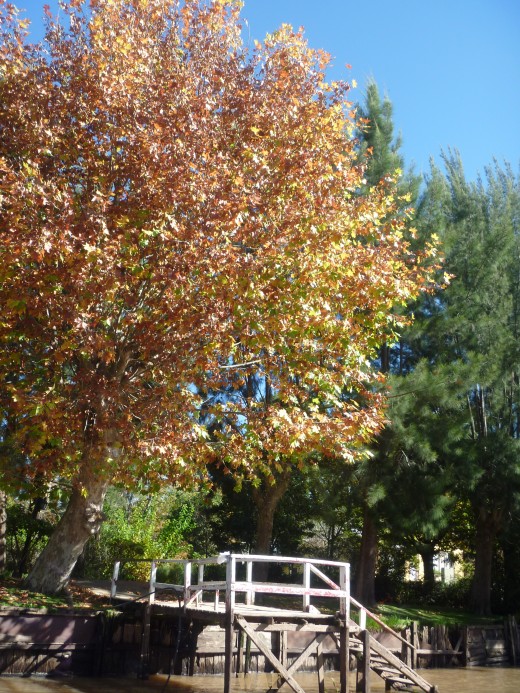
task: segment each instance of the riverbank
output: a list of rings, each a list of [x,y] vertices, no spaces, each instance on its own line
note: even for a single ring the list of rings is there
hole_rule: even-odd
[[[145,617],[145,605],[129,602],[121,610],[75,611],[66,608],[56,613],[44,613],[40,610],[0,610],[0,675],[19,675],[46,674],[62,677],[71,675],[124,676],[146,673],[216,675],[223,674],[225,669],[225,629],[217,625],[207,625],[194,633],[190,623],[179,620],[179,616],[166,613],[151,614],[149,644],[145,661],[142,648]],[[517,623],[510,620],[503,623],[471,626],[423,626],[413,623],[399,633],[411,647],[390,632],[373,633],[375,639],[413,669],[476,666],[505,666],[518,664],[519,633]],[[309,634],[302,632],[288,632],[284,648],[288,665],[299,657],[308,644]],[[249,645],[248,670],[252,673],[270,673],[270,663],[256,646]],[[339,669],[339,651],[334,638],[326,638],[323,643],[324,671]],[[310,654],[302,669],[311,671],[316,669],[315,654]],[[243,645],[237,640],[233,650],[234,659]]]
[[[117,608],[110,604],[109,582],[90,585],[73,582],[67,595],[62,600],[28,593],[13,581],[0,587],[0,673],[10,675],[50,674],[62,677],[72,675],[135,675],[139,673],[223,674],[225,662],[225,631],[217,625],[207,625],[194,632],[173,613],[153,613],[149,624],[149,645],[145,654],[142,648],[146,606],[133,600],[137,593],[129,587],[123,596],[128,600]],[[488,619],[483,623],[468,625],[426,625],[413,622],[399,631],[409,646],[390,633],[375,634],[376,639],[413,669],[424,667],[453,667],[516,664],[519,658],[520,644],[517,624],[512,620],[491,624]],[[304,632],[287,634],[285,645],[288,664],[299,657],[307,645]],[[270,673],[270,664],[258,648],[249,646],[248,670],[253,673]],[[338,669],[339,655],[334,638],[326,638],[323,644],[324,671]],[[317,666],[312,654],[303,671],[313,669]],[[235,659],[242,645],[237,640],[233,654]],[[433,616],[439,621],[438,609]],[[413,610],[407,609],[406,613],[412,616]],[[276,642],[269,645],[276,649]]]

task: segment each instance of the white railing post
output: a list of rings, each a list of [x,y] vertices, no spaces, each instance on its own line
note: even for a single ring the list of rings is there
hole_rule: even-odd
[[[246,581],[248,584],[248,589],[246,595],[246,604],[250,605],[254,604],[255,600],[255,595],[252,588],[253,565],[253,561],[246,561]]]
[[[224,693],[230,693],[231,687],[233,664],[233,646],[234,624],[235,591],[236,573],[236,557],[232,554],[227,555],[226,574],[226,587],[225,610],[225,650],[224,683]]]
[[[235,602],[235,593],[236,571],[236,559],[234,555],[230,554],[227,558],[226,573],[226,611],[234,612]]]
[[[114,565],[113,573],[111,581],[111,587],[110,598],[113,599],[116,597],[117,589],[117,583],[119,575],[120,567],[120,561],[116,561]]]
[[[340,566],[339,571],[339,584],[340,590],[346,593],[346,596],[340,597],[340,614],[346,618],[348,623],[350,616],[350,564],[345,564]]]
[[[306,591],[310,589],[311,573],[311,566],[309,562],[304,562],[304,587]],[[303,611],[309,611],[310,603],[310,595],[308,592],[303,594]]]
[[[192,563],[189,561],[187,561],[184,566],[184,605],[185,609],[189,601],[191,596],[191,579]]]
[[[198,584],[197,597],[196,601],[198,605],[202,600],[203,602],[203,595],[202,590],[199,586],[200,584],[204,582],[204,564],[199,564],[198,569]]]
[[[155,600],[156,581],[157,569],[156,562],[152,560],[151,567],[150,575],[149,590],[149,604],[153,604]]]
[[[362,630],[366,630],[366,620],[367,616],[366,611],[363,607],[359,612],[359,625],[361,629]]]

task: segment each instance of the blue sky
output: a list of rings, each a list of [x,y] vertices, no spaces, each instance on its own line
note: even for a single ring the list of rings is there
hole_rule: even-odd
[[[373,78],[394,104],[394,123],[404,139],[402,151],[407,165],[414,164],[416,172],[428,172],[430,156],[439,164],[441,150],[451,148],[459,149],[468,178],[475,178],[496,157],[500,163],[507,161],[518,171],[520,162],[520,0],[370,0],[245,0],[242,16],[248,21],[244,28],[246,40],[259,39],[284,23],[304,27],[310,46],[328,51],[334,59],[329,77],[355,79],[359,86],[351,92],[353,101],[361,101],[367,80]],[[41,35],[44,0],[13,0],[33,20],[32,37],[37,40]],[[57,3],[46,0],[53,8]]]

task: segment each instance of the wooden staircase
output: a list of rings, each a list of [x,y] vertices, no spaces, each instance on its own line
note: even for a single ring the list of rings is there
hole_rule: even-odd
[[[414,670],[407,665],[394,654],[379,642],[365,629],[351,634],[350,643],[350,651],[360,653],[362,658],[358,666],[358,689],[369,691],[370,687],[369,679],[370,672],[374,672],[384,680],[386,690],[413,691],[419,689],[427,693],[438,693],[438,689],[423,678]]]
[[[248,667],[247,644],[245,654],[240,644],[235,651],[235,635],[239,632],[252,642],[279,675],[279,683],[273,692],[286,685],[296,693],[306,693],[294,676],[309,657],[315,657],[319,693],[325,693],[323,640],[328,637],[335,641],[339,655],[340,693],[349,693],[349,654],[360,654],[356,690],[365,693],[370,693],[371,672],[384,679],[386,690],[411,691],[421,690],[425,693],[438,693],[437,689],[373,637],[365,627],[368,616],[384,630],[402,642],[404,647],[415,648],[350,595],[350,567],[348,563],[306,558],[224,553],[217,556],[201,559],[166,559],[151,561],[150,580],[145,596],[147,601],[143,623],[142,662],[149,661],[151,612],[154,607],[174,613],[202,630],[204,625],[217,625],[224,629],[224,693],[231,693],[234,675]],[[302,579],[297,584],[262,582],[253,580],[253,564],[274,563],[289,566],[289,571]],[[183,585],[157,582],[157,566],[160,562],[182,566],[184,575]],[[290,631],[311,635],[310,640],[296,659],[289,665],[287,655],[287,638]],[[209,565],[225,567],[225,579],[204,580],[204,568]],[[321,613],[311,602],[311,598],[336,600],[336,609],[328,608],[327,613]],[[116,598],[120,563],[115,563],[110,597]],[[271,601],[267,606],[255,604],[256,594],[268,595]],[[302,598],[301,607],[287,608],[287,598]],[[167,590],[171,599],[155,601],[156,590]],[[338,575],[334,579],[324,571],[333,571]],[[351,618],[352,611],[357,611],[357,622]],[[220,591],[226,596],[223,603],[220,598]],[[277,597],[281,598],[281,603],[275,604]]]

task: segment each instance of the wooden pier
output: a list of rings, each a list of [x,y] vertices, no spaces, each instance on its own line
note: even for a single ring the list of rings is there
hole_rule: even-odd
[[[193,636],[192,651],[195,652],[197,635],[208,625],[218,625],[225,631],[224,693],[230,693],[233,675],[247,673],[251,642],[279,675],[277,685],[269,690],[275,691],[286,684],[296,693],[306,693],[294,677],[302,665],[311,656],[315,656],[319,693],[325,692],[323,644],[328,637],[333,640],[339,653],[340,693],[348,693],[351,683],[350,656],[358,657],[356,691],[370,693],[371,674],[375,673],[384,680],[386,690],[421,690],[427,693],[437,693],[436,689],[409,666],[377,641],[366,628],[366,617],[370,617],[404,643],[404,647],[413,647],[350,596],[349,564],[316,559],[226,553],[204,559],[151,561],[148,590],[143,596],[145,602],[141,654],[142,666],[145,670],[150,646],[150,622],[152,613],[175,613],[181,623],[188,624]],[[275,583],[255,580],[255,564],[272,564],[279,572],[293,581]],[[287,637],[290,632],[306,634],[306,644],[300,654],[289,665],[287,654]],[[160,565],[180,567],[184,577],[182,585],[158,581],[157,572]],[[110,595],[115,601],[120,597],[119,584],[120,563],[115,563]],[[221,570],[222,579],[208,579],[207,574]]]

